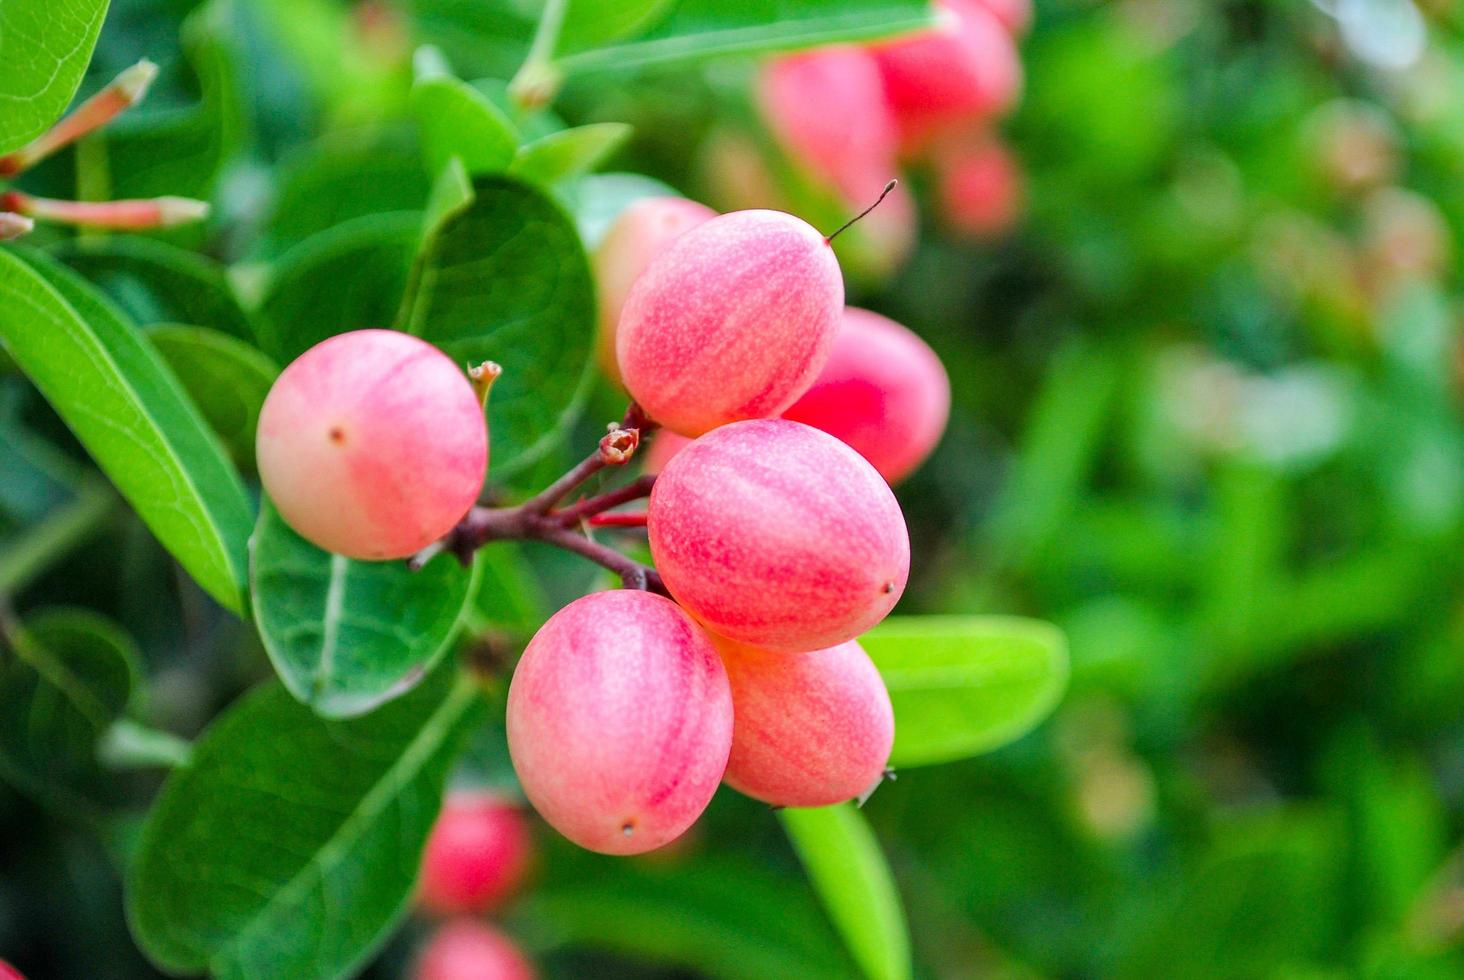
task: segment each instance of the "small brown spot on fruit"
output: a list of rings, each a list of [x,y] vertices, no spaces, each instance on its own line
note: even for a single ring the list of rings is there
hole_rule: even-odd
[[[634,829],[634,820],[626,820],[622,825],[621,830],[624,836],[628,837],[632,836]]]
[[[887,581],[883,584],[882,589],[883,593],[890,594],[895,591],[895,585],[893,581]]]
[[[332,426],[329,430],[328,437],[331,442],[336,445],[340,445],[344,444],[346,437],[344,429],[339,426]]]

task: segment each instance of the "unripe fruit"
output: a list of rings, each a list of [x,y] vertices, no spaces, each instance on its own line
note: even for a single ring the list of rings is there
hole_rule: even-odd
[[[641,853],[679,837],[706,808],[724,771],[731,741],[732,705],[725,671],[705,631],[674,603],[656,594],[631,590],[616,590],[583,596],[551,617],[530,642],[513,675],[508,701],[507,729],[510,752],[523,789],[539,813],[564,836],[588,849],[611,854]]]
[[[483,922],[465,918],[451,921],[438,928],[420,953],[412,975],[415,980],[535,980],[536,971],[514,942],[497,929]]]
[[[648,504],[648,539],[657,569],[676,600],[714,633],[740,642],[780,651],[808,651],[836,645],[859,636],[882,619],[901,596],[909,572],[909,539],[901,511],[887,483],[871,465],[841,441],[810,426],[784,420],[754,420],[723,426],[682,449],[658,476]]]
[[[839,266],[826,239],[808,224],[783,212],[756,210],[723,214],[679,236],[653,260],[632,288],[617,328],[617,355],[625,387],[652,419],[675,431],[694,436],[734,420],[775,416],[805,392],[829,355],[843,303],[843,284]]]
[[[869,461],[890,484],[897,483],[924,461],[940,439],[949,416],[950,388],[948,376],[938,357],[923,340],[902,325],[871,311],[850,307],[844,311],[843,325],[829,360],[811,389],[782,416],[809,425],[839,438]]]
[[[423,857],[418,899],[423,909],[442,915],[488,911],[502,904],[517,888],[527,872],[532,846],[527,820],[518,807],[490,793],[455,793],[448,797],[428,839]]]
[[[819,180],[835,187],[848,203],[865,203],[895,172],[899,130],[885,99],[880,72],[871,55],[862,48],[847,45],[827,47],[774,59],[764,67],[759,77],[758,96],[762,112],[775,136],[788,155]]]
[[[592,260],[599,297],[598,357],[602,368],[610,379],[618,383],[620,376],[615,354],[616,327],[630,289],[652,259],[671,241],[684,232],[716,216],[716,212],[703,204],[679,197],[655,197],[634,202],[617,217],[595,251]]]
[[[482,407],[465,373],[438,349],[415,337],[389,330],[361,330],[332,337],[307,350],[279,375],[261,408],[256,445],[259,473],[265,489],[284,520],[301,535],[323,549],[359,559],[382,560],[408,557],[448,532],[475,503],[487,469],[488,437]]]
[[[902,146],[907,153],[918,151],[930,138],[1006,113],[1016,102],[1022,88],[1022,69],[1014,41],[1000,21],[981,5],[944,0],[939,4],[945,16],[940,25],[928,33],[874,47],[873,52],[883,76],[887,97],[902,130]]]
[[[826,649],[796,654],[776,653],[720,639],[716,642],[729,676],[734,704],[733,744],[723,781],[744,794],[777,806],[822,807],[860,796],[880,779],[888,761],[895,733],[891,700],[877,669],[855,640]]]
[[[941,214],[952,229],[972,238],[985,239],[997,237],[1011,229],[1021,213],[1023,194],[1021,168],[1009,150],[995,136],[973,141],[966,140],[938,149],[933,156]]]

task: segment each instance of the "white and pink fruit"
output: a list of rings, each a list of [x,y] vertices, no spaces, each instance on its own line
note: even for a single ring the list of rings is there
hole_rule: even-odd
[[[490,792],[457,792],[448,796],[426,844],[418,889],[419,904],[429,912],[442,915],[485,912],[497,908],[517,890],[528,869],[532,852],[532,842],[527,820],[518,806]]]
[[[536,971],[514,941],[492,926],[474,919],[463,918],[447,922],[436,930],[420,952],[412,974],[413,980],[535,980]]]

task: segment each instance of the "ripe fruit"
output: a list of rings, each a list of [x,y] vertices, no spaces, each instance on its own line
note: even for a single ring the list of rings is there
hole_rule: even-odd
[[[861,454],[893,485],[922,463],[939,441],[949,416],[950,386],[946,372],[935,352],[908,328],[871,311],[850,307],[844,311],[843,326],[827,364],[810,390],[784,413],[784,418],[810,425],[835,436]]]
[[[659,474],[672,457],[693,440],[670,431],[660,431],[652,437],[648,448],[643,451],[644,455],[642,469],[645,474]]]
[[[737,641],[779,651],[808,651],[836,645],[862,634],[888,614],[903,590],[909,569],[909,538],[900,509],[886,482],[870,464],[838,439],[799,422],[757,419],[728,425],[706,434],[681,450],[658,476],[648,504],[648,535],[654,562],[675,599],[714,633]]]
[[[900,125],[905,152],[915,152],[933,136],[1000,115],[1014,106],[1022,86],[1021,64],[1013,39],[999,20],[984,5],[958,0],[944,0],[939,4],[945,16],[940,25],[925,34],[880,45],[872,49],[883,76],[886,95]]]
[[[451,921],[438,928],[421,951],[413,973],[414,980],[533,980],[537,973],[513,941],[497,929],[483,922],[465,918]]]
[[[531,641],[511,679],[506,726],[511,757],[526,794],[540,814],[567,838],[589,849],[612,854],[640,853],[661,846],[684,832],[708,805],[724,770],[731,743],[732,705],[725,671],[706,633],[672,601],[646,591],[616,590],[583,596],[551,617]]]
[[[831,648],[798,654],[775,653],[720,639],[716,642],[727,670],[734,703],[733,744],[723,781],[748,796],[775,805],[801,807],[826,806],[859,796],[879,780],[888,760],[894,737],[894,718],[890,699],[878,671],[855,640]]]
[[[1014,225],[1021,212],[1023,192],[1020,166],[1006,147],[997,138],[990,137],[972,141],[965,141],[937,150],[932,159],[936,174],[941,213],[951,228],[972,238],[989,239],[1003,234]]]
[[[592,260],[599,297],[598,358],[607,376],[618,383],[620,377],[615,355],[616,327],[628,292],[654,256],[672,240],[684,232],[716,216],[716,211],[697,202],[677,197],[645,198],[628,206],[616,219],[594,253]]]
[[[758,99],[772,132],[788,155],[821,181],[834,186],[849,203],[863,203],[872,198],[894,173],[898,141],[898,128],[885,100],[880,72],[867,50],[848,45],[826,47],[769,61],[759,76]]]
[[[385,330],[361,330],[332,337],[306,351],[279,374],[260,412],[256,445],[259,471],[265,490],[289,526],[319,547],[354,558],[376,560],[408,557],[443,535],[471,508],[481,488],[487,467],[488,437],[481,404],[463,371],[438,349],[407,334]]]
[[[1032,0],[975,0],[973,1],[984,7],[999,20],[1008,32],[1015,36],[1023,35],[1030,29],[1034,14]],[[968,4],[973,0],[965,0]]]
[[[532,844],[526,819],[518,807],[490,793],[455,793],[447,798],[425,847],[419,886],[419,902],[426,910],[443,915],[488,911],[500,905],[521,883],[529,864]]]
[[[807,390],[826,359],[838,326],[843,300],[842,277],[831,247],[820,233],[796,217],[777,211],[753,210],[723,214],[683,234],[656,256],[632,288],[617,328],[617,356],[626,388],[652,418],[674,431],[694,436],[731,421],[777,415]]]

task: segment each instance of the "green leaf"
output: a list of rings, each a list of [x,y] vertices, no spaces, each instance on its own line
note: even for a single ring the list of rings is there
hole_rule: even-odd
[[[829,915],[867,977],[873,980],[900,980],[911,976],[909,939],[899,896],[892,876],[877,841],[863,816],[852,804],[812,809],[786,809],[778,812],[793,845]]]
[[[550,134],[520,148],[507,172],[513,175],[546,186],[589,172],[615,152],[631,135],[632,127],[621,123],[598,123],[571,128]]]
[[[595,327],[595,296],[588,262],[571,220],[539,189],[509,178],[489,177],[473,180],[471,199],[439,210],[440,218],[429,225],[398,320],[398,326],[442,348],[456,361],[470,364],[492,359],[503,367],[503,376],[495,383],[488,408],[492,441],[491,477],[501,481],[526,467],[553,448],[580,409],[592,372],[591,353]]]
[[[381,944],[406,911],[424,843],[438,809],[445,776],[458,747],[481,714],[481,699],[472,681],[443,668],[411,693],[365,718],[348,721],[322,720],[273,682],[255,690],[218,718],[193,746],[191,765],[170,775],[143,829],[126,894],[128,919],[138,944],[158,965],[172,972],[207,973],[219,978],[340,977],[353,973]]]
[[[7,0],[0,4],[0,94],[0,153],[7,153],[31,142],[60,117],[75,93],[88,64],[108,8],[108,0]]]
[[[389,326],[400,302],[412,256],[420,232],[421,216],[415,211],[362,216],[313,236],[288,252],[273,266],[272,278],[259,311],[258,325],[260,346],[280,364],[287,364],[316,343],[333,335],[357,329]]]
[[[981,616],[892,617],[858,640],[880,669],[894,706],[896,723],[891,765],[912,766],[952,761],[997,748],[1025,734],[1052,710],[1065,688],[1068,675],[1068,652],[1062,632],[1047,623],[1011,617]]]
[[[422,148],[430,173],[437,174],[452,157],[459,157],[470,174],[500,173],[512,162],[519,143],[519,137],[508,117],[484,95],[470,85],[452,76],[439,74],[417,79],[411,91],[411,110],[419,128]]]
[[[151,530],[204,589],[229,610],[242,613],[246,571],[246,544],[253,525],[252,509],[238,474],[177,382],[141,335],[71,272],[37,256],[31,266],[12,252],[0,252],[0,340]]]
[[[647,31],[674,4],[676,0],[569,0],[559,39],[558,49],[567,51],[597,46]]]
[[[571,30],[562,36],[555,63],[568,74],[630,69],[651,65],[681,64],[716,56],[793,49],[840,42],[869,40],[928,26],[935,21],[929,0],[846,0],[837,4],[821,0],[741,0],[737,4],[716,0],[680,0],[666,16],[656,16],[657,10],[642,11],[641,25],[645,28],[611,43],[589,31],[584,37]],[[640,9],[651,5],[639,0],[630,7]],[[633,9],[624,13],[629,22]],[[597,7],[607,0],[596,0]]]
[[[138,679],[139,656],[130,638],[112,622],[85,609],[51,609],[28,617],[14,628],[8,640],[16,656],[0,659],[0,776],[42,803],[78,816],[95,818],[100,804],[115,797],[114,787],[108,787],[98,763],[98,741],[126,708]]]
[[[473,573],[445,556],[412,573],[403,562],[365,562],[322,551],[292,531],[266,499],[251,544],[251,585],[255,620],[268,655],[289,692],[325,717],[344,717],[362,714],[412,688],[436,663],[448,648],[472,593]]]
[[[165,324],[148,329],[147,337],[169,365],[205,419],[229,451],[237,465],[251,473],[254,469],[255,432],[262,405],[279,369],[258,350],[226,334],[205,327]]]
[[[481,571],[473,602],[473,613],[481,625],[530,636],[545,622],[550,612],[548,600],[536,579],[532,568],[517,545],[511,542],[499,542],[478,551],[474,560]]]
[[[58,247],[49,253],[76,271],[111,298],[134,322],[144,325],[160,323],[197,324],[252,343],[255,333],[227,282],[222,267],[206,257],[160,241],[134,236],[110,236],[101,239],[77,238]]]

